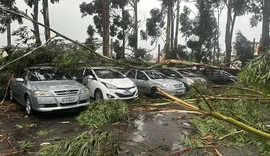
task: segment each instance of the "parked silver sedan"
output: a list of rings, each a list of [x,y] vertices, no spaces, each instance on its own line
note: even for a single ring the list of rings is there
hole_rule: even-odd
[[[126,73],[127,78],[131,79],[136,85],[139,91],[143,93],[150,94],[154,97],[156,97],[157,96],[156,91],[157,91],[156,88],[159,87],[163,90],[172,95],[182,95],[186,93],[186,91],[183,83],[179,81],[170,79],[163,74],[155,70],[143,70],[145,71],[139,70],[132,70]]]
[[[37,66],[26,69],[17,75],[14,75],[17,77],[12,79],[9,89],[9,96],[10,100],[15,100],[19,103],[25,106],[27,115],[32,115],[35,111],[44,112],[48,112],[56,110],[60,110],[73,108],[85,106],[89,105],[90,96],[88,88],[78,82],[74,80],[65,72],[55,68],[42,66],[41,68]]]

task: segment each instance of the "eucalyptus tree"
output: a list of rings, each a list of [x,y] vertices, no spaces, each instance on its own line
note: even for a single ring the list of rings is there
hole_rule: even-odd
[[[213,11],[213,6],[215,3],[211,1],[212,2],[205,0],[197,0],[195,5],[198,10],[198,15],[197,13],[194,19],[190,19],[191,10],[187,7],[185,6],[180,16],[180,23],[181,27],[180,30],[187,41],[187,46],[192,49],[192,57],[195,56],[197,62],[201,62],[203,57],[205,56],[209,56],[211,55],[211,51],[213,47],[212,43],[215,37],[215,34],[217,29],[217,25],[215,17]]]
[[[227,19],[226,28],[225,39],[226,51],[225,60],[224,60],[228,67],[229,66],[230,66],[231,57],[232,45],[232,40],[234,29],[235,22],[237,17],[240,16],[245,15],[248,11],[249,6],[248,1],[250,0],[222,0],[225,2],[227,9]]]
[[[268,0],[254,0],[249,2],[251,3],[249,4],[250,8],[250,12],[252,13],[252,18],[251,16],[250,21],[251,27],[257,26],[258,23],[262,21],[263,22],[262,27],[262,33],[261,38],[260,51],[264,50],[264,49],[269,47],[269,41],[270,43],[269,34],[269,29],[270,5],[270,1]]]
[[[234,46],[237,52],[236,55],[240,58],[238,59],[242,62],[242,66],[246,65],[246,64],[249,60],[253,58],[254,55],[252,47],[252,42],[247,39],[241,32],[242,31],[238,31],[236,34],[236,37]]]
[[[129,35],[130,30],[132,30],[133,26],[132,22],[132,18],[129,12],[125,7],[128,6],[129,2],[128,0],[111,0],[109,4],[110,5],[110,9],[109,28],[109,35],[114,38],[116,38],[116,39],[115,43],[112,43],[114,48],[114,50],[117,54],[117,59],[124,58],[125,56],[125,51],[127,43],[129,45],[133,45],[131,41],[132,39],[134,38]],[[88,15],[93,16],[93,19],[96,31],[99,35],[104,37],[104,36],[107,32],[104,31],[104,25],[102,25],[103,16],[104,12],[104,5],[103,1],[95,0],[89,3],[83,2],[80,6],[80,10],[82,14],[82,18]],[[103,55],[108,56],[109,56],[108,48],[107,50],[106,47],[109,47],[109,43],[103,38],[103,43],[107,43],[103,45]],[[122,40],[122,44],[120,44],[119,40]],[[128,40],[130,41],[129,43],[126,41]]]
[[[31,8],[33,8],[33,13],[31,13],[32,17],[33,20],[38,21],[40,20],[38,20],[39,6],[39,0],[24,0],[27,5]],[[36,47],[37,46],[41,45],[40,32],[39,27],[37,23],[33,22],[33,26],[34,28],[33,32],[35,36],[36,43]]]
[[[44,21],[44,25],[48,27],[50,27],[49,12],[49,1],[47,0],[42,0],[42,5],[43,7],[42,12]],[[45,29],[45,37],[46,41],[50,39],[51,37],[50,30],[46,28]],[[50,0],[50,1],[52,4],[57,3],[61,0]]]
[[[16,15],[3,12],[0,12],[0,33],[5,33],[3,32],[7,31],[7,45],[10,46],[11,44],[11,25],[12,21],[18,21],[19,24],[23,24],[21,23],[23,22],[21,17]],[[15,0],[0,0],[0,6],[14,11],[19,12],[19,10],[15,5]]]

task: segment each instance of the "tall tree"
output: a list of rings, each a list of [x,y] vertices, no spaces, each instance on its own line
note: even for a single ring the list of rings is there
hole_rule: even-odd
[[[47,0],[42,0],[43,4],[42,5],[43,7],[42,12],[44,21],[44,25],[48,27],[50,27],[49,12],[49,1]],[[50,39],[51,38],[51,34],[49,29],[45,28],[45,37],[46,41]],[[57,3],[60,1],[58,0],[50,0],[50,1],[52,4]]]
[[[264,49],[269,47],[269,40],[270,42],[269,35],[269,24],[270,20],[269,22],[270,14],[270,1],[268,0],[264,0],[263,3],[263,18],[262,31],[262,35],[260,49],[263,50],[264,50]]]
[[[38,21],[39,5],[39,0],[24,0],[27,5],[32,8],[33,8],[33,13],[32,15],[31,13],[33,20]],[[41,45],[40,33],[38,24],[34,22],[33,21],[33,25],[34,29],[33,32],[35,36],[36,43],[36,47],[37,46]]]
[[[237,16],[241,16],[245,14],[248,10],[248,5],[247,0],[224,0],[225,3],[227,8],[227,20],[226,27],[225,40],[226,50],[225,61],[227,66],[230,66],[229,62],[231,61],[232,42],[232,38],[234,30],[234,27]]]
[[[237,55],[242,64],[242,68],[248,61],[248,60],[252,59],[254,55],[252,47],[252,42],[247,40],[247,38],[240,32],[242,31],[238,31],[236,34],[235,45],[234,45],[237,52]]]
[[[7,45],[10,46],[11,44],[11,25],[12,21],[18,21],[19,24],[23,24],[21,23],[23,22],[21,17],[16,15],[3,12],[0,12],[0,33],[5,33],[3,32],[7,31]],[[7,9],[12,10],[16,12],[19,12],[19,10],[15,5],[15,0],[0,0],[0,4],[2,8],[3,7]]]
[[[127,45],[134,47],[133,37],[134,35],[130,36],[130,32],[133,28],[131,15],[130,15],[129,11],[124,8],[129,4],[127,0],[111,0],[108,4],[110,9],[109,10],[110,17],[105,20],[109,20],[109,34],[112,38],[116,38],[118,40],[122,40],[122,44],[121,45],[119,41],[114,41],[116,42],[113,47],[114,47],[115,45],[120,46],[113,49],[117,53],[117,59],[124,58],[125,54],[125,50]],[[103,53],[106,57],[109,53],[108,54],[109,47],[109,43],[105,42],[104,41],[108,40],[108,36],[106,36],[106,30],[104,30],[104,23],[102,26],[103,19],[103,15],[105,12],[103,8],[104,8],[104,1],[102,1],[94,0],[93,2],[87,3],[83,2],[80,6],[80,9],[83,17],[87,15],[93,16],[94,24],[98,34],[103,37],[103,50],[107,51]],[[105,32],[105,36],[103,35]],[[120,48],[122,49],[119,51]]]
[[[196,3],[196,8],[198,9],[198,13],[194,19],[189,18],[191,11],[188,7],[185,6],[183,12],[180,16],[180,22],[181,26],[180,30],[183,34],[183,38],[184,36],[187,41],[188,39],[187,46],[192,49],[192,53],[193,51],[197,62],[201,62],[203,57],[211,55],[212,43],[215,37],[215,32],[217,28],[217,24],[213,13],[213,6],[214,2],[212,2],[205,0],[197,0]]]

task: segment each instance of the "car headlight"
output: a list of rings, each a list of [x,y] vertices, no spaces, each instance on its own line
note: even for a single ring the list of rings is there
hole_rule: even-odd
[[[81,91],[81,94],[84,94],[89,93],[89,89],[85,87],[85,89],[84,87]]]
[[[112,89],[116,90],[118,88],[116,86],[106,83],[105,82],[105,86],[109,89]]]
[[[171,86],[167,84],[161,84],[159,85],[163,88],[169,88]]]
[[[188,82],[189,85],[191,85],[195,82],[193,80],[189,79]]]
[[[51,93],[47,91],[42,91],[38,90],[33,92],[35,96],[52,96],[52,94]]]

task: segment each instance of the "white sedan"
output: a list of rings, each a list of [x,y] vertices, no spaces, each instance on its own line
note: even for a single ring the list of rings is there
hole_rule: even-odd
[[[133,99],[137,97],[138,97],[138,90],[135,84],[128,78],[126,78],[126,76],[122,74],[118,71],[112,68],[104,67],[86,67],[88,68],[83,68],[83,84],[87,86],[88,87],[90,92],[90,96],[96,99],[96,100],[105,99],[119,99],[126,100]]]

